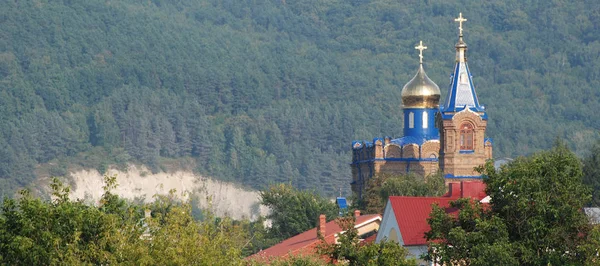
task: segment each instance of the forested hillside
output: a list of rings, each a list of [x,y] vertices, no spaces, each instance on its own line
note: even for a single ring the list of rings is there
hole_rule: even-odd
[[[426,71],[444,92],[453,64],[457,27],[453,20],[460,11],[466,17],[465,40],[469,46],[469,62],[480,101],[485,104],[490,118],[487,135],[494,138],[495,157],[524,155],[551,146],[555,137],[563,137],[580,154],[598,137],[600,97],[600,7],[596,0],[474,1],[418,0],[212,0],[178,1],[157,0],[19,1],[0,0],[0,194],[9,195],[17,186],[26,186],[35,178],[34,169],[38,164],[52,162],[51,174],[61,175],[71,162],[103,170],[109,164],[143,163],[159,171],[165,158],[194,158],[199,173],[261,189],[274,182],[290,182],[298,188],[315,188],[329,195],[348,190],[351,140],[402,134],[400,90],[416,71],[418,60],[413,46],[421,39],[429,48],[425,54]]]

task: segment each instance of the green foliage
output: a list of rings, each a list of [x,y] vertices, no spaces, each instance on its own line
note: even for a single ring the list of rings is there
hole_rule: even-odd
[[[139,207],[130,205],[110,192],[116,185],[114,176],[105,176],[105,192],[99,207],[89,206],[79,201],[71,201],[68,197],[69,189],[56,179],[51,183],[53,201],[46,201],[32,197],[27,191],[22,190],[18,199],[5,199],[0,214],[0,264],[15,265],[114,265],[118,264],[137,265],[242,265],[242,250],[248,239],[243,223],[237,223],[228,219],[217,219],[208,212],[205,216],[205,221],[200,222],[193,220],[190,203],[174,201],[168,196],[160,196],[160,202],[154,203],[160,206],[170,206],[163,212],[158,212],[149,217],[142,218]]]
[[[590,244],[589,239],[597,238],[590,231],[590,225],[581,208],[590,200],[590,191],[582,182],[581,164],[578,158],[560,142],[552,150],[541,152],[526,158],[519,158],[497,171],[490,162],[480,169],[486,177],[486,192],[491,198],[490,207],[483,208],[480,203],[465,199],[458,200],[451,205],[459,210],[457,217],[438,207],[434,208],[429,221],[432,230],[426,234],[431,246],[427,259],[450,264],[483,265],[563,265],[582,264],[588,261],[597,260],[597,250],[581,248]]]
[[[383,213],[387,201],[390,196],[442,196],[446,191],[445,183],[441,173],[428,176],[424,178],[413,174],[403,175],[393,175],[384,173],[375,176],[369,180],[365,195],[362,199],[356,201],[357,208],[363,210],[367,213]]]
[[[355,227],[355,216],[339,217],[336,222],[345,233],[338,236],[337,243],[328,243],[323,240],[318,247],[320,254],[326,255],[334,261],[341,263],[342,265],[361,266],[389,266],[416,265],[415,259],[408,259],[408,250],[394,242],[382,242],[377,244],[373,242],[367,243],[361,243],[359,238],[358,231]]]
[[[600,256],[597,254],[600,254],[600,226],[596,223],[587,235],[586,234],[586,239],[585,243],[579,246],[579,253],[588,255],[584,260],[585,265],[598,265],[600,262]]]
[[[291,256],[281,259],[276,258],[269,261],[268,265],[275,266],[323,266],[328,265],[322,258],[315,255],[305,255],[307,256],[299,255],[297,256],[293,255],[289,255]],[[266,263],[264,262],[250,260],[244,265],[251,266],[266,265]]]
[[[413,46],[422,38],[429,48],[425,63],[429,76],[443,88],[452,69],[457,30],[452,20],[461,11],[469,19],[465,27],[465,40],[469,45],[469,60],[479,98],[489,113],[488,135],[494,138],[496,157],[524,155],[549,147],[557,135],[569,140],[580,153],[597,137],[600,76],[600,20],[594,0],[508,1],[490,3],[472,0],[462,1],[339,1],[296,0],[292,1],[234,1],[208,0],[188,1],[91,0],[87,1],[4,1],[0,10],[0,125],[0,195],[12,195],[16,188],[27,186],[34,178],[35,166],[59,159],[105,171],[107,164],[144,163],[158,172],[161,158],[196,158],[198,172],[224,180],[235,181],[262,190],[272,183],[289,182],[299,189],[313,189],[326,194],[349,193],[350,141],[385,136],[397,137],[401,131],[400,89],[412,77],[418,65]]]
[[[591,148],[589,152],[583,159],[583,183],[589,186],[592,190],[592,197],[591,202],[588,204],[595,207],[600,207],[600,141],[597,141]]]
[[[514,252],[506,225],[503,220],[486,212],[478,202],[474,202],[469,199],[459,199],[451,204],[451,208],[456,208],[460,210],[458,217],[449,216],[445,209],[434,205],[429,221],[432,230],[425,235],[429,241],[440,241],[430,244],[432,249],[425,259],[431,261],[437,261],[453,265],[518,265],[519,261]]]
[[[270,208],[271,213],[267,217],[272,223],[269,233],[270,237],[280,240],[286,239],[293,236],[315,227],[320,215],[324,214],[331,220],[338,216],[338,207],[332,202],[313,191],[308,191],[298,190],[289,185],[281,184],[271,186],[269,190],[260,192],[261,204]]]
[[[253,222],[249,222],[243,225],[243,231],[247,232],[249,238],[248,242],[244,247],[242,251],[244,257],[254,254],[258,252],[274,245],[281,241],[281,238],[273,237],[268,227],[265,227],[266,218],[261,216],[260,218]]]
[[[242,231],[240,226],[235,224],[228,218],[220,219],[210,216],[202,223],[195,221],[191,215],[191,208],[189,204],[174,205],[165,216],[146,219],[149,234],[148,239],[143,246],[148,253],[149,261],[144,263],[150,265],[241,265],[242,248],[247,238],[246,233]]]
[[[120,234],[119,224],[113,215],[109,215],[103,212],[98,208],[87,206],[81,202],[73,202],[68,199],[69,188],[62,185],[58,180],[54,179],[51,185],[54,200],[49,203],[33,197],[26,191],[22,190],[18,199],[5,199],[0,216],[0,251],[2,264],[19,265],[81,264],[111,264],[117,262],[117,257],[112,252],[119,247],[118,242],[114,237]]]

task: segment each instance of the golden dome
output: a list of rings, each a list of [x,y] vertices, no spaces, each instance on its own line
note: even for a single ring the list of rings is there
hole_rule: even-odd
[[[403,108],[438,108],[440,97],[440,90],[437,84],[436,84],[429,78],[425,72],[422,64],[420,64],[417,74],[404,86],[401,93]]]

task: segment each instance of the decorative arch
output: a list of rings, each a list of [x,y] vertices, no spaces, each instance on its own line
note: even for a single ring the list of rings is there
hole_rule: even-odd
[[[395,145],[387,145],[385,148],[385,158],[400,158],[402,157],[401,153],[401,149],[399,146]]]
[[[404,146],[403,147],[403,151],[402,158],[420,158],[420,150],[418,145],[416,144],[408,144]]]
[[[440,144],[439,140],[431,140],[424,142],[421,146],[421,158],[426,159],[437,159],[439,156]]]
[[[463,151],[469,151],[474,150],[474,125],[468,122],[464,122],[460,125],[459,132],[459,138],[460,150]]]

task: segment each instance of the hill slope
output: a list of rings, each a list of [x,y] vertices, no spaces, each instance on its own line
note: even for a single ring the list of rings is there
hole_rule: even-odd
[[[107,165],[140,162],[159,172],[162,158],[194,158],[202,174],[261,188],[272,182],[290,182],[300,188],[315,188],[327,194],[348,191],[351,140],[402,134],[399,91],[415,72],[418,63],[412,47],[421,39],[429,48],[425,55],[426,67],[431,78],[444,88],[453,64],[456,25],[451,21],[460,11],[466,16],[465,39],[470,49],[469,61],[480,100],[487,108],[489,116],[488,135],[495,139],[495,156],[500,157],[527,154],[550,146],[556,136],[565,138],[580,152],[598,136],[599,122],[595,113],[600,107],[600,6],[593,0],[507,1],[497,2],[428,0],[424,1],[360,0],[344,1],[286,0],[110,1],[80,1],[3,1],[0,16],[0,185],[3,194],[32,181],[36,164],[56,160],[65,165],[73,162],[103,170]],[[56,174],[66,174],[66,167],[57,167]]]

